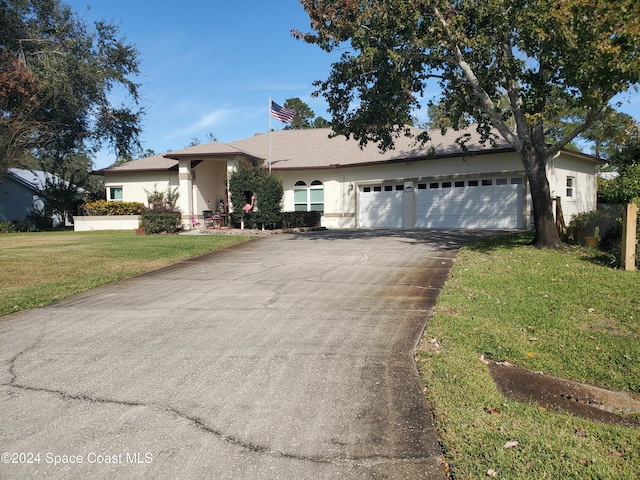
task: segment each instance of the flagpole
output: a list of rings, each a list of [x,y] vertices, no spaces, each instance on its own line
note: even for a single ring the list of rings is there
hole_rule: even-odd
[[[269,93],[268,114],[268,170],[270,174],[271,172],[271,158],[272,154],[271,133],[271,103],[272,103],[270,94]]]

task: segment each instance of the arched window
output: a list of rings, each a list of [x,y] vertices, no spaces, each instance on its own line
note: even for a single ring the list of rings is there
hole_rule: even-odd
[[[294,188],[294,211],[317,211],[324,212],[324,187],[321,181],[317,180],[312,181],[310,187],[305,182],[300,180],[295,183]]]
[[[294,211],[307,211],[307,184],[303,181],[296,181],[294,188]]]

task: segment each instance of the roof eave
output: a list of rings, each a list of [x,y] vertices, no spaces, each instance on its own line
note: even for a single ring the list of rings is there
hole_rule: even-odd
[[[319,170],[362,167],[381,165],[385,164],[406,163],[410,163],[416,161],[423,161],[453,158],[461,158],[499,153],[512,152],[516,151],[511,147],[504,147],[502,148],[496,148],[489,150],[472,151],[466,154],[459,152],[448,154],[442,154],[433,156],[425,155],[421,155],[413,157],[403,157],[391,159],[373,161],[356,163],[334,164],[319,166],[282,167],[277,167],[272,165],[272,170],[277,170],[282,171],[286,170],[290,171],[299,170]]]
[[[589,154],[574,150],[564,148],[558,153],[564,153],[581,157],[594,162],[602,165],[607,163],[607,161],[601,158],[594,155]]]

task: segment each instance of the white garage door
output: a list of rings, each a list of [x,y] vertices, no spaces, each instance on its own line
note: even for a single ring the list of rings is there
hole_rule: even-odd
[[[416,190],[416,228],[523,228],[523,186],[521,177],[502,178],[442,181],[419,183]]]
[[[362,228],[404,228],[404,184],[400,185],[392,185],[360,186],[359,225]]]

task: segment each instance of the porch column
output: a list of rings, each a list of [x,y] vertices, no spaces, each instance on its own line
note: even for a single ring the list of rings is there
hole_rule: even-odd
[[[189,226],[190,213],[193,208],[193,183],[191,169],[191,159],[180,159],[179,162],[178,178],[179,182],[179,190],[178,207],[182,213],[181,217],[183,226]]]
[[[233,173],[238,170],[239,164],[239,157],[236,157],[227,159],[226,172],[226,183],[225,188],[228,196],[227,201],[228,201],[227,210],[227,215],[228,225],[231,226],[231,213],[234,212],[234,206],[231,201],[231,193],[229,187],[229,180]],[[242,208],[241,204],[238,208]]]

